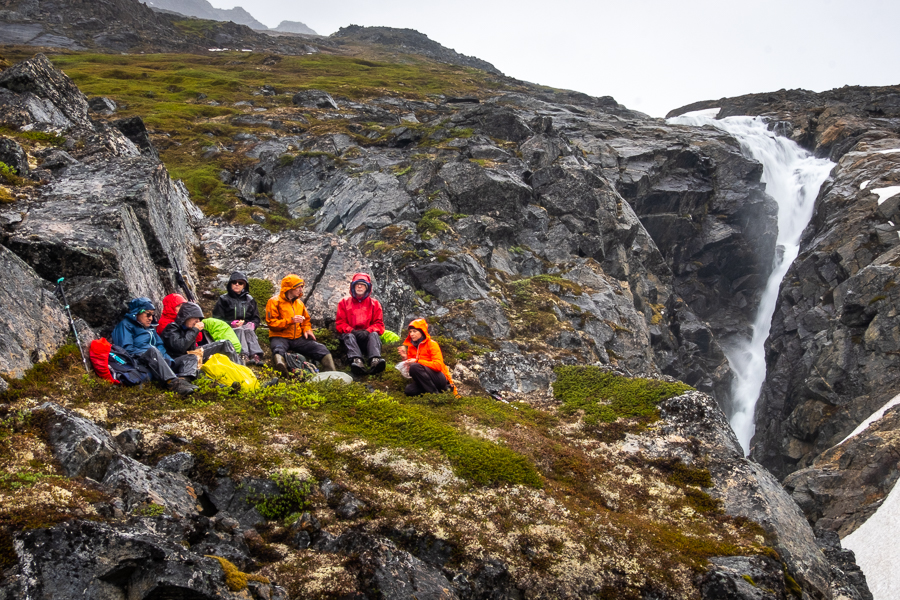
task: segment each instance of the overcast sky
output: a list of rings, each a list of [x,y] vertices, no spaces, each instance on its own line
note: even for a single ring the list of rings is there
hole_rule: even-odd
[[[301,21],[323,36],[349,24],[417,29],[448,48],[486,60],[509,76],[544,85],[575,90],[597,96],[610,95],[626,106],[658,117],[689,102],[782,89],[802,88],[819,91],[847,85],[900,85],[900,2],[893,0],[753,0],[738,2],[718,0],[631,0],[481,1],[424,2],[420,0],[344,0],[340,3],[275,0],[209,0],[218,8],[242,7],[267,26],[275,27],[283,20]]]

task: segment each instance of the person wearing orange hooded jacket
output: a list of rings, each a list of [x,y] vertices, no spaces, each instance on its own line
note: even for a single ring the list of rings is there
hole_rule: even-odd
[[[295,274],[290,274],[282,279],[279,293],[268,300],[266,307],[266,319],[270,332],[269,336],[270,344],[274,357],[274,367],[286,377],[288,370],[284,355],[288,352],[298,352],[308,359],[320,361],[324,370],[332,371],[336,370],[331,354],[325,346],[317,341],[313,332],[309,314],[304,304],[300,299],[303,293],[304,280]]]
[[[409,375],[412,380],[405,388],[405,395],[412,396],[428,393],[438,393],[450,390],[457,393],[449,369],[444,362],[439,344],[428,335],[428,323],[423,319],[415,319],[408,325],[408,335],[403,344],[398,350],[404,360],[410,361],[409,370]]]
[[[347,356],[351,363],[351,370],[358,375],[368,373],[375,374],[384,371],[386,363],[381,356],[381,340],[380,335],[384,333],[383,310],[379,301],[371,297],[372,285],[370,275],[363,273],[358,273],[353,276],[350,286],[350,294],[338,303],[335,327],[347,350]],[[367,369],[361,347],[366,349],[366,355],[370,361]]]

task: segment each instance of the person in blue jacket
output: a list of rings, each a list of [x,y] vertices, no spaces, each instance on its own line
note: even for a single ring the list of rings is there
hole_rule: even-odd
[[[168,355],[162,340],[152,326],[155,308],[152,302],[146,297],[131,299],[125,318],[117,324],[112,333],[112,342],[125,350],[149,370],[155,379],[165,383],[170,390],[183,395],[193,393],[198,388],[182,377],[193,377],[197,375],[197,358],[192,355],[186,355],[174,360]]]

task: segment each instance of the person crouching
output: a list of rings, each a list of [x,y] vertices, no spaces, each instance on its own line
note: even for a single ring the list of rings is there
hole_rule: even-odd
[[[408,335],[403,344],[398,348],[398,352],[403,359],[411,361],[409,368],[409,375],[412,380],[405,388],[405,395],[414,396],[426,393],[439,393],[451,390],[456,395],[456,389],[452,381],[449,369],[443,360],[442,352],[438,343],[429,337],[428,330],[428,323],[423,319],[415,319],[408,325]]]
[[[214,354],[223,354],[235,364],[241,365],[242,363],[231,341],[227,340],[215,341],[204,331],[205,327],[202,321],[203,313],[199,305],[191,302],[184,302],[178,308],[178,314],[174,321],[165,327],[162,334],[163,341],[170,356],[177,358],[191,353],[205,361]]]

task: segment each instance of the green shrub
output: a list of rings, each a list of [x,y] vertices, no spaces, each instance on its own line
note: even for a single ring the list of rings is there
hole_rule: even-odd
[[[279,472],[271,478],[278,485],[279,495],[267,496],[260,494],[251,494],[248,498],[248,502],[256,508],[263,517],[273,520],[285,518],[294,513],[303,511],[311,506],[309,498],[314,488],[314,480],[303,480],[293,474],[285,472]]]
[[[562,400],[561,413],[572,414],[578,411],[584,411],[584,422],[589,425],[595,425],[600,422],[611,423],[620,418],[636,418],[645,422],[651,422],[658,419],[657,403],[693,389],[685,384],[679,382],[671,383],[650,379],[622,377],[593,366],[562,366],[555,369],[557,379],[553,386],[555,397]]]
[[[417,224],[417,230],[423,239],[429,239],[437,234],[450,230],[449,226],[440,218],[448,214],[447,212],[439,209],[429,209],[424,214]]]
[[[271,281],[264,279],[250,278],[248,282],[248,291],[257,303],[258,310],[263,323],[265,323],[265,311],[268,300],[275,295],[276,290],[275,286]]]

